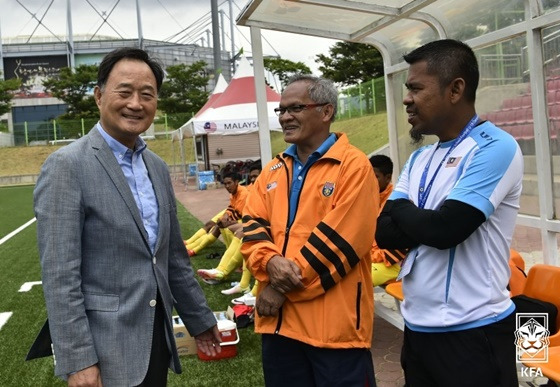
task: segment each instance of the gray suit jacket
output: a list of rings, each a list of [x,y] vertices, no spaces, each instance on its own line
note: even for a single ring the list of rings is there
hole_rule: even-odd
[[[197,335],[217,324],[194,274],[180,232],[176,211],[176,203],[167,167],[163,161],[151,151],[145,149],[143,156],[157,198],[159,210],[159,231],[154,255],[150,250],[146,231],[133,196],[116,158],[98,130],[94,128],[88,135],[52,154],[43,165],[34,193],[43,286],[56,362],[55,374],[63,376],[98,363],[104,386],[138,385],[143,379],[148,369],[155,312],[155,301],[159,290],[166,312],[166,336],[171,356],[170,366],[176,373],[181,371],[172,331],[171,313],[174,306],[191,334]]]

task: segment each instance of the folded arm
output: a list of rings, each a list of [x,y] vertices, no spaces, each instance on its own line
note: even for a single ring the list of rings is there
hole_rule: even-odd
[[[461,243],[471,235],[486,219],[485,215],[478,209],[461,201],[447,199],[438,210],[421,209],[405,198],[396,200],[388,201],[379,218],[376,239],[381,248],[399,248],[414,247],[421,244],[441,249],[448,249]]]

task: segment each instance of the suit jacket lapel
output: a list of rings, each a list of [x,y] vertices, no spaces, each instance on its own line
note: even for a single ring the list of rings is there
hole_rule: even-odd
[[[95,156],[101,164],[109,176],[129,210],[148,248],[149,248],[148,236],[143,224],[136,202],[120,166],[117,161],[112,151],[97,129],[94,127],[89,133],[91,140],[92,147],[95,153]]]

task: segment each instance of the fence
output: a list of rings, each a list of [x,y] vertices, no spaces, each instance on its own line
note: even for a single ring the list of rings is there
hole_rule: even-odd
[[[17,146],[23,146],[39,144],[62,144],[79,138],[86,134],[97,122],[98,118],[88,118],[90,119],[70,120],[28,121],[13,124],[13,143]],[[162,135],[166,138],[170,138],[170,133],[189,120],[192,114],[185,114],[167,115],[157,116],[154,120],[154,131],[156,135]]]
[[[355,86],[349,87],[340,92],[339,97],[339,107],[337,117],[339,119],[358,117],[365,115],[375,114],[386,110],[386,101],[384,80],[383,76],[366,82],[360,83]]]

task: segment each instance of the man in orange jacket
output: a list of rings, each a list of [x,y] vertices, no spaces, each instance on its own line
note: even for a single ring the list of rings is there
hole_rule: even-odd
[[[350,144],[345,134],[330,133],[330,125],[336,116],[337,91],[330,81],[309,75],[295,75],[282,93],[279,107],[275,109],[282,127],[285,141],[293,145],[266,165],[250,192],[243,214],[244,232],[242,251],[250,271],[259,282],[256,304],[255,331],[262,334],[262,361],[266,386],[375,386],[374,370],[370,351],[373,323],[373,293],[370,251],[373,241],[379,204],[379,189],[370,164],[365,154]]]

